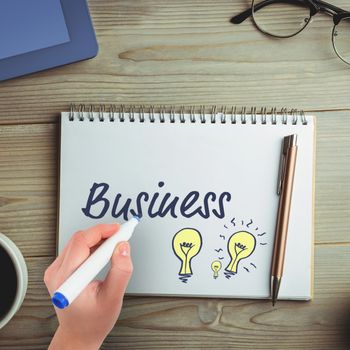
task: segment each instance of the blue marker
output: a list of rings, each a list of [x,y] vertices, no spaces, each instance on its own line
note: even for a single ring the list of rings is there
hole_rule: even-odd
[[[96,276],[107,264],[111,258],[117,244],[123,241],[128,241],[131,237],[136,227],[140,220],[136,215],[134,217],[122,225],[121,226],[117,234],[115,234],[109,238],[92,254],[89,257],[55,292],[51,300],[56,307],[63,309],[70,305],[82,291]]]

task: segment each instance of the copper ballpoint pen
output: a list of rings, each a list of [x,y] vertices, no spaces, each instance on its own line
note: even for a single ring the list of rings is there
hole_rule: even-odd
[[[276,302],[283,273],[284,262],[289,220],[293,186],[294,177],[297,152],[297,135],[294,134],[289,136],[284,137],[282,145],[281,157],[279,171],[279,175],[277,193],[280,197],[279,201],[276,225],[274,248],[271,272],[271,289],[272,305],[274,306]]]

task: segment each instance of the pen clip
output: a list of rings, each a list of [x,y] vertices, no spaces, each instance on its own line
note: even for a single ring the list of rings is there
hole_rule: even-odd
[[[288,137],[284,137],[282,144],[281,151],[279,169],[278,178],[277,191],[277,195],[281,195],[282,187],[285,173],[286,157],[288,147],[289,143],[289,137],[287,136]]]
[[[281,195],[283,183],[284,181],[286,169],[286,162],[287,154],[289,149],[294,146],[294,147],[297,146],[297,135],[295,134],[291,134],[293,135],[285,136],[283,139],[281,153],[279,169],[278,182],[277,191],[277,195]]]

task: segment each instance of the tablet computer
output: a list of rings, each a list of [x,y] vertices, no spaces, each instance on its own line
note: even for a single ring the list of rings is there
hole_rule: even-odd
[[[0,40],[2,44],[0,48],[0,81],[5,80],[39,71],[94,57],[98,54],[98,46],[86,0],[38,0],[34,2],[25,0],[8,0],[0,2]]]

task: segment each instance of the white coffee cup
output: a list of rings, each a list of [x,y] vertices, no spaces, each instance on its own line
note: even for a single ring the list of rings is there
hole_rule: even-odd
[[[28,280],[28,273],[26,264],[23,256],[19,249],[15,244],[15,243],[8,238],[4,234],[0,233],[0,245],[6,252],[10,258],[13,264],[17,277],[17,286],[15,295],[12,304],[9,308],[6,314],[0,316],[0,329],[6,325],[11,319],[19,309],[22,304],[27,290]],[[2,285],[6,283],[6,279],[0,282]]]

